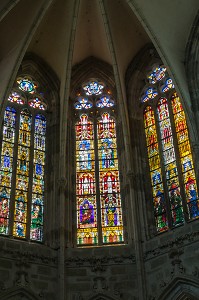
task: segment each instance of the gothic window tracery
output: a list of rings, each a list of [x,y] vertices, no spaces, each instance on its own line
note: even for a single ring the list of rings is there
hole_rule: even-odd
[[[47,106],[41,95],[37,91],[39,85],[29,76],[22,76],[16,79],[16,83],[8,98],[8,102],[5,111],[2,132],[1,155],[0,178],[0,234],[7,235],[23,239],[28,239],[36,241],[43,241],[43,217],[44,195],[44,178],[45,156],[46,122],[45,110]]]
[[[76,119],[75,129],[76,133],[76,203],[77,225],[77,245],[96,245],[124,243],[123,232],[123,224],[119,174],[118,166],[117,145],[116,122],[114,117],[115,113],[113,107],[115,108],[116,104],[111,94],[105,92],[105,84],[95,79],[90,81],[82,86],[82,92],[74,103]]]
[[[199,205],[197,185],[187,124],[185,113],[180,99],[175,90],[175,87],[164,66],[155,66],[151,71],[147,78],[147,87],[144,93],[141,97],[141,101],[144,107],[144,123],[147,151],[152,190],[154,214],[155,218],[156,229],[158,233],[166,231],[170,228],[173,228],[183,224],[187,221],[193,220],[199,217]]]

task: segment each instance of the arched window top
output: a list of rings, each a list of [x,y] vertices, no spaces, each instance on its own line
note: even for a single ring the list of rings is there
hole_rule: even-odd
[[[21,104],[21,105],[25,104],[25,98],[18,92],[13,90],[10,94],[8,98],[8,102],[9,101],[13,103]]]
[[[93,106],[99,108],[110,108],[114,106],[115,102],[111,94],[112,94],[111,90],[107,87],[106,88],[105,84],[96,79],[91,81],[90,81],[86,84],[82,84],[82,90],[77,93],[77,97],[75,102],[74,105],[75,109],[79,110],[84,109],[91,109]]]
[[[43,239],[43,223],[44,201],[44,178],[45,156],[46,132],[46,127],[47,121],[43,111],[47,109],[47,106],[43,99],[43,97],[38,89],[38,85],[31,76],[20,76],[15,82],[13,89],[8,98],[8,105],[5,110],[4,115],[2,142],[0,146],[1,150],[0,179],[0,234],[13,236],[22,239],[28,239],[41,242]]]
[[[41,91],[39,94],[37,90],[39,85],[36,81],[33,81],[32,77],[28,76],[22,76],[17,78],[14,89],[11,92],[7,100],[15,104],[23,105],[27,104],[34,109],[43,110],[43,111],[47,109],[47,105],[44,99],[43,98],[43,94]]]
[[[88,82],[82,85],[84,92],[85,90],[86,95],[90,96],[93,95],[98,95],[102,94],[103,90],[105,86],[104,87],[104,83],[97,81],[99,80],[93,79]]]
[[[82,84],[83,90],[78,93],[78,97],[74,104],[75,109],[78,109],[75,114],[78,119],[75,124],[76,140],[76,204],[77,226],[77,246],[94,245],[117,244],[124,242],[122,207],[122,201],[120,193],[120,184],[118,162],[117,145],[116,122],[114,116],[114,111],[112,108],[115,104],[111,92],[103,82],[94,79],[87,84]]]
[[[166,73],[166,68],[163,66],[155,66],[152,70],[150,74],[147,76],[147,80],[148,80],[150,84],[154,84],[160,81],[165,77]]]
[[[79,96],[77,99],[77,100],[74,105],[75,109],[79,110],[83,109],[87,109],[92,108],[93,105],[91,101],[89,101],[87,97],[85,97]]]
[[[158,94],[157,90],[153,87],[148,87],[150,88],[147,88],[144,94],[141,99],[142,104],[143,103],[146,102],[155,98]]]
[[[35,93],[38,86],[38,85],[35,81],[34,82],[30,76],[23,76],[25,77],[21,77],[17,78],[17,81],[18,87],[21,91],[26,92],[32,94],[34,94]]]
[[[167,71],[165,67],[163,66],[156,66],[147,78],[147,80],[150,84],[150,86],[146,85],[148,86],[144,88],[144,92],[141,97],[141,99],[140,99],[142,103],[155,99],[159,94],[159,97],[161,93],[165,93],[175,88],[175,87],[172,80],[167,73]]]
[[[171,89],[175,88],[175,87],[171,78],[167,78],[164,85],[163,85],[161,90],[163,93],[169,91]]]
[[[199,218],[199,205],[197,184],[188,130],[185,113],[179,97],[176,92],[172,79],[168,75],[165,66],[155,66],[147,77],[147,81],[151,84],[150,88],[146,83],[145,93],[140,99],[143,104],[143,114],[145,134],[149,169],[152,192],[154,213],[157,233],[159,233],[184,224],[185,222]]]
[[[33,97],[35,98],[31,98],[28,102],[28,105],[32,107],[33,108],[35,108],[41,110],[45,110],[47,109],[47,105],[46,104],[41,98],[42,97]]]
[[[107,108],[114,106],[115,103],[113,99],[108,95],[104,95],[96,102],[96,106],[100,108],[108,107]]]

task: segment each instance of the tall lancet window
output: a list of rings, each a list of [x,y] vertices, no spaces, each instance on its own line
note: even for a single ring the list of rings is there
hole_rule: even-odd
[[[81,246],[86,245],[92,245],[115,244],[124,242],[123,232],[122,208],[121,204],[120,185],[118,165],[117,144],[115,113],[116,104],[111,94],[110,90],[107,89],[104,84],[96,80],[92,80],[87,83],[82,85],[82,90],[74,103],[76,119],[75,129],[76,135],[76,204],[77,226],[77,245]]]
[[[26,239],[36,241],[42,241],[43,237],[43,216],[44,194],[44,176],[45,154],[46,122],[45,111],[47,107],[44,100],[37,90],[39,90],[38,85],[30,76],[25,76],[17,79],[15,86],[8,98],[8,102],[5,111],[2,131],[1,154],[0,179],[0,234],[7,235],[22,239]]]
[[[151,183],[153,198],[153,203],[156,227],[158,233],[166,231],[170,228],[174,228],[194,219],[199,218],[199,205],[197,185],[189,136],[185,114],[181,101],[175,90],[172,80],[168,75],[165,66],[156,66],[147,77],[148,84],[141,99],[144,107],[144,124]]]

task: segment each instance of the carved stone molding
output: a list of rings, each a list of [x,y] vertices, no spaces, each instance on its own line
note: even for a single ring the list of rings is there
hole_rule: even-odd
[[[195,267],[192,273],[193,276],[199,279],[199,268],[197,267]]]
[[[42,254],[42,252],[40,249],[32,251],[33,252],[29,251],[16,250],[13,248],[11,249],[3,248],[4,247],[0,248],[1,257],[4,258],[8,258],[13,259],[13,258],[17,259],[16,265],[17,264],[22,265],[20,264],[26,265],[28,266],[29,264],[34,262],[36,264],[38,263],[48,265],[53,265],[57,264],[58,260],[56,256],[50,255],[49,256]]]
[[[190,242],[194,242],[199,241],[199,231],[197,231],[195,232],[187,233],[175,238],[171,239],[155,248],[144,252],[144,259],[147,260],[158,256],[168,252],[171,248],[178,247],[182,247],[188,245],[189,245]]]
[[[99,277],[96,277],[92,280],[94,281],[93,288],[94,289],[99,291],[103,290],[102,291],[107,289],[108,288],[106,280],[106,278],[101,276],[97,276]]]
[[[97,258],[92,258],[91,261],[91,266],[92,264],[91,270],[96,273],[101,273],[105,271],[105,267],[104,263],[101,259]]]
[[[117,300],[121,299],[122,295],[121,294],[117,294],[113,291],[109,291],[105,290],[107,291],[96,291],[92,292],[89,296],[83,297],[82,295],[78,294],[75,295],[73,299],[76,300]],[[130,298],[133,300],[136,300],[136,298],[134,297]]]
[[[66,267],[77,266],[75,267],[86,266],[90,266],[93,272],[96,272],[101,270],[101,272],[104,272],[104,268],[111,263],[116,264],[124,264],[128,263],[135,264],[135,256],[131,254],[130,255],[112,256],[104,256],[100,258],[97,258],[92,256],[83,258],[78,256],[74,257],[74,256],[69,257],[65,259],[65,263]]]
[[[185,273],[185,269],[182,263],[182,259],[181,261],[180,256],[184,253],[183,249],[174,248],[170,251],[169,256],[171,260],[172,267],[171,274],[171,278],[173,278],[175,276],[181,275]]]

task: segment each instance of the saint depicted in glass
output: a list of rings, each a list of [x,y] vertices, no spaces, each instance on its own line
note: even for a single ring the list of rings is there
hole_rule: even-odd
[[[158,91],[155,100],[156,108],[154,109],[150,106],[145,107],[144,114],[144,122],[147,148],[149,165],[151,176],[151,183],[154,200],[153,200],[157,232],[161,232],[173,227],[179,226],[185,222],[185,217],[189,211],[187,220],[192,220],[199,217],[199,205],[198,196],[195,173],[193,163],[185,114],[180,100],[175,90],[173,96],[169,99],[167,92],[174,89],[174,85],[171,78],[167,78],[166,68],[162,66],[154,69],[148,77],[149,84],[153,84],[153,89]],[[152,98],[143,95],[140,101],[149,103]],[[186,200],[187,211],[183,203],[183,199],[186,195]],[[178,149],[173,141],[177,136]],[[162,92],[166,94],[162,98]],[[164,173],[164,181],[161,174]],[[164,80],[164,85],[161,84]],[[158,122],[156,124],[155,118]]]
[[[119,177],[116,134],[116,124],[114,118],[110,115],[109,111],[99,113],[99,118],[91,118],[88,114],[80,113],[79,120],[76,124],[76,192],[77,214],[77,245],[94,245],[120,243],[124,242],[123,231],[123,225]],[[97,107],[99,109],[110,108],[115,105],[114,100],[108,96],[103,95],[94,102],[92,98],[93,107],[90,116]],[[103,85],[96,81],[88,84],[84,89],[87,95],[97,95],[102,93]],[[86,109],[86,107],[82,107],[78,106],[78,109]],[[77,103],[75,107],[77,110]]]
[[[45,154],[46,122],[46,118],[42,115],[36,114],[37,110],[46,109],[46,105],[41,106],[43,102],[34,102],[32,98],[36,91],[38,85],[29,77],[25,76],[17,79],[17,87],[10,94],[8,98],[9,104],[5,109],[1,149],[0,184],[0,234],[8,235],[12,235],[17,238],[24,239],[30,239],[36,241],[43,241],[43,222],[44,200],[44,176]],[[23,107],[29,103],[29,109]]]

